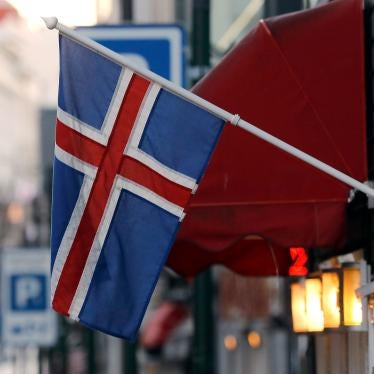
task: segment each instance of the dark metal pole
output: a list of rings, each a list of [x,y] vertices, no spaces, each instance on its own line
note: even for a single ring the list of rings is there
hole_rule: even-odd
[[[192,56],[191,65],[196,66],[210,66],[210,0],[193,0],[193,17],[192,40]]]
[[[122,354],[123,358],[123,374],[137,374],[138,370],[136,356],[137,344],[124,341],[123,344]],[[133,0],[122,0],[122,20],[124,21],[131,22],[133,19]]]
[[[68,337],[70,328],[64,317],[60,316],[58,317],[61,333],[56,347],[50,354],[50,366],[51,372],[60,374],[68,372],[68,354],[69,356]],[[57,364],[57,368],[53,367]]]
[[[214,291],[211,269],[210,269],[196,277],[194,284],[194,327],[193,354],[193,374],[214,374],[215,370],[215,332],[213,307]],[[193,0],[193,7],[192,47],[192,57],[191,64],[195,69],[195,81],[199,79],[208,69],[210,65],[210,0]]]
[[[304,1],[302,0],[266,0],[265,3],[265,17],[269,17],[282,14],[291,12],[303,9]]]
[[[192,28],[191,43],[191,53],[192,51],[191,65],[193,74],[192,79],[192,84],[194,84],[210,69],[210,0],[193,0]]]
[[[122,20],[125,21],[132,21],[133,15],[133,11],[132,0],[122,0]]]
[[[316,337],[312,335],[308,335],[308,343],[306,356],[307,364],[307,374],[315,374],[317,373],[316,360]]]
[[[215,331],[213,307],[214,291],[211,268],[196,277],[194,284],[194,327],[193,354],[193,374],[214,374],[216,369],[215,348]]]
[[[96,370],[96,363],[95,356],[96,358],[95,341],[95,333],[93,330],[87,329],[86,329],[85,333],[86,332],[85,336],[86,340],[87,357],[86,366],[86,370],[87,374],[95,374]]]
[[[124,362],[123,366],[124,370],[124,374],[137,374],[138,370],[136,356],[137,345],[136,343],[124,342],[123,351]]]

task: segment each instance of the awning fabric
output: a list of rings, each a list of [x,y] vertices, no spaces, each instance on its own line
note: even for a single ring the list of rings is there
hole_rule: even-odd
[[[362,0],[337,0],[322,6],[261,21],[194,89],[195,93],[297,147],[360,181],[367,180],[364,79],[364,46]],[[350,188],[340,182],[234,126],[227,125],[196,195],[192,198],[180,232],[168,260],[168,265],[185,276],[192,276],[213,263],[221,263],[238,272],[248,275],[287,274],[291,261],[288,248],[296,246],[313,247],[343,247],[346,237],[346,206]],[[252,240],[254,236],[264,240]]]

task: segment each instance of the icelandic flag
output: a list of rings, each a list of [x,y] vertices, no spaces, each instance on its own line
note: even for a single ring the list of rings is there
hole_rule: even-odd
[[[60,70],[53,183],[51,257],[51,291],[52,305],[55,310],[88,326],[118,337],[134,340],[162,267],[167,257],[184,214],[184,209],[191,195],[196,189],[224,124],[223,120],[171,93],[139,75],[66,37],[60,36]]]

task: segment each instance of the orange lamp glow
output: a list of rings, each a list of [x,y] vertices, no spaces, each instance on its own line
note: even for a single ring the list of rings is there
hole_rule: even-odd
[[[312,332],[323,331],[324,327],[324,317],[322,309],[322,284],[320,278],[309,278],[305,280],[306,302],[306,309],[307,323],[308,331]]]
[[[291,283],[291,304],[292,312],[293,330],[296,332],[312,332],[323,331],[324,327],[324,318],[322,308],[322,289],[321,278],[316,277],[305,279],[296,283]]]
[[[324,271],[322,274],[322,304],[324,316],[324,328],[339,328],[341,319],[340,306],[340,288],[339,273],[338,269],[333,269],[328,271]]]
[[[237,340],[235,336],[233,335],[226,335],[224,338],[224,344],[225,348],[229,351],[234,351],[237,347]]]
[[[363,311],[367,309],[367,299],[361,299],[356,293],[357,289],[369,281],[369,274],[366,262],[362,261],[358,263],[342,263],[340,267],[322,270],[320,277],[315,276],[313,277],[303,278],[297,282],[291,284],[291,294],[293,330],[296,332],[315,332],[342,327],[357,331],[363,331],[367,329],[367,318]]]
[[[291,287],[291,304],[292,316],[293,330],[296,332],[308,332],[307,325],[306,309],[305,294],[305,287],[304,282],[298,282],[296,283],[292,283],[290,287]]]
[[[355,293],[356,289],[360,287],[361,281],[361,273],[359,268],[355,267],[343,267],[343,296],[344,318],[343,322],[345,326],[360,326],[363,320],[362,305],[361,299]]]
[[[260,348],[262,341],[261,335],[256,331],[250,331],[247,335],[247,339],[248,343],[251,348],[256,349]]]

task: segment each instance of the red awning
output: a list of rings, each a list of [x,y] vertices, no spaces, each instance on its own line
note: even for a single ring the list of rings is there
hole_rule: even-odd
[[[193,89],[200,96],[233,113],[349,175],[361,181],[367,180],[364,80],[364,46],[362,0],[338,0],[319,7],[262,21]],[[222,263],[236,271],[251,275],[287,274],[290,258],[288,247],[340,247],[344,245],[346,230],[346,203],[351,188],[238,128],[227,125],[196,195],[191,200],[185,220],[168,260],[169,265],[183,275],[192,275],[213,263]],[[265,240],[252,240],[254,235]]]

